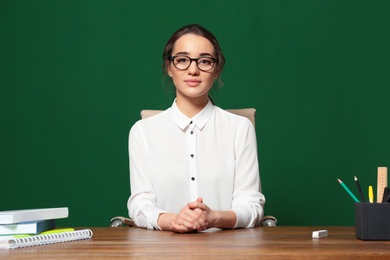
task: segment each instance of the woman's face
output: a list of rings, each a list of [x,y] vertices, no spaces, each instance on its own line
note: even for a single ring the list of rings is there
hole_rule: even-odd
[[[216,70],[215,66],[210,70],[205,72],[198,68],[196,61],[192,61],[190,66],[184,70],[177,69],[171,62],[168,68],[168,75],[171,77],[176,88],[176,94],[177,98],[183,97],[193,99],[208,97],[208,92],[211,88],[216,77]],[[175,42],[172,53],[172,56],[187,56],[190,58],[203,58],[201,57],[215,58],[214,53],[215,53],[214,48],[210,41],[204,37],[193,34],[186,34],[181,37]]]

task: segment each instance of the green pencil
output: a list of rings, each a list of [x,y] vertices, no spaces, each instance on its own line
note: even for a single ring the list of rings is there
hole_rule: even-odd
[[[354,200],[354,201],[359,203],[360,202],[356,197],[344,183],[339,179],[337,179],[338,181],[341,185]]]

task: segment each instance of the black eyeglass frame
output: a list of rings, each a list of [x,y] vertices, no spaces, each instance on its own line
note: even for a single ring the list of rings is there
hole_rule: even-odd
[[[172,56],[171,55],[170,60],[176,69],[183,71],[186,70],[191,66],[193,60],[194,62],[195,60],[198,69],[204,72],[207,72],[213,69],[215,65],[218,61],[218,59],[211,57],[207,57],[191,58],[185,55],[175,55],[177,56]],[[174,59],[178,57],[184,57],[189,59],[190,61],[190,62],[187,68],[183,69],[177,68],[174,62]],[[204,69],[199,68],[198,60],[200,59],[204,59],[205,58],[212,59],[213,63],[211,68],[207,70],[202,70]]]

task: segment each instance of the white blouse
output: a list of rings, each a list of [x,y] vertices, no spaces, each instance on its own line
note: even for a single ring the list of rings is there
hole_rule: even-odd
[[[182,114],[174,102],[172,107],[152,117],[136,122],[130,131],[129,140],[130,173],[131,195],[128,201],[129,214],[137,226],[152,229],[161,229],[157,223],[159,215],[164,212],[177,213],[189,202],[195,201],[198,197],[202,197],[205,204],[213,210],[233,210],[237,217],[235,228],[252,227],[259,224],[263,215],[263,210],[265,198],[261,191],[257,154],[257,148],[255,131],[251,122],[246,118],[225,111],[209,102],[206,107],[199,113],[191,119]]]

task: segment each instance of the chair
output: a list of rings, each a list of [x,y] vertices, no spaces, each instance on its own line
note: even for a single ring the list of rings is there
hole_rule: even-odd
[[[234,114],[246,117],[251,121],[254,126],[255,126],[255,121],[256,109],[252,108],[247,108],[243,109],[229,109],[225,111],[227,111]],[[162,110],[142,110],[140,114],[142,120],[152,116],[162,112]]]
[[[246,117],[251,121],[255,127],[255,123],[256,109],[252,108],[246,108],[244,109],[229,109],[225,110],[227,111],[234,114]],[[134,222],[132,219],[120,216],[115,216],[117,217],[112,218],[110,224],[111,227],[116,227],[124,225],[131,226],[135,226]],[[261,225],[264,226],[276,226],[277,220],[274,216],[271,216],[267,215],[262,218]],[[142,120],[152,116],[162,112],[162,110],[142,110],[140,114]]]

